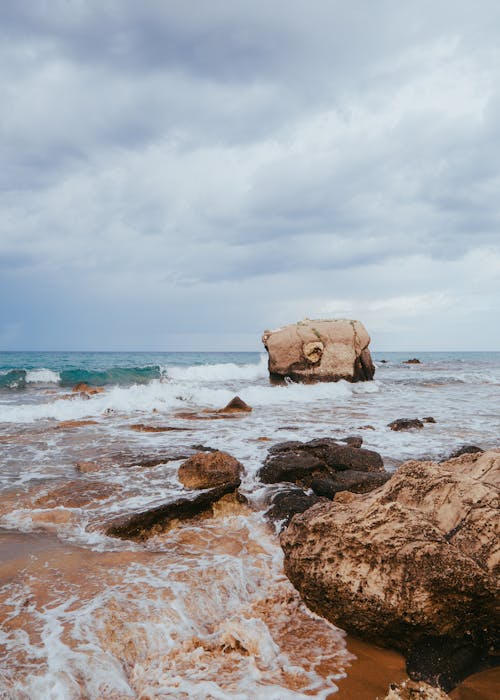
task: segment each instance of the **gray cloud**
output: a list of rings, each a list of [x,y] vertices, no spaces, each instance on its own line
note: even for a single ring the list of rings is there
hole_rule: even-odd
[[[245,342],[264,327],[327,311],[335,301],[363,317],[363,309],[386,343],[396,343],[404,309],[419,308],[418,323],[430,323],[429,347],[439,344],[453,323],[472,323],[468,307],[485,320],[499,291],[499,276],[487,266],[480,288],[469,265],[498,259],[500,168],[500,54],[496,38],[500,9],[497,3],[423,2],[407,7],[389,0],[351,4],[316,0],[269,3],[266,7],[248,2],[181,3],[116,1],[98,2],[6,2],[0,7],[0,82],[4,98],[0,123],[0,248],[4,294],[16,300],[7,312],[0,312],[0,336],[6,346],[61,347],[91,345],[136,347],[139,328],[142,348],[161,347],[175,334],[212,337],[215,328],[223,345]],[[464,316],[457,315],[435,300],[458,300]],[[444,316],[441,325],[429,322],[434,308]],[[50,323],[38,323],[41,307],[50,312]]]

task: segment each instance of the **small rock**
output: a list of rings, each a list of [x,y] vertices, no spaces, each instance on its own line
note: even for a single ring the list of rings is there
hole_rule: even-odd
[[[388,424],[389,428],[394,431],[401,431],[415,429],[420,429],[424,427],[422,421],[418,419],[398,419]]]
[[[219,413],[229,413],[248,412],[252,412],[252,407],[245,403],[240,397],[236,396],[223,408],[216,411]]]
[[[283,521],[283,527],[287,526],[295,513],[302,513],[316,503],[323,500],[314,494],[308,495],[301,489],[295,488],[288,490],[279,492],[273,496],[271,501],[272,505],[270,509],[266,512],[266,516],[271,520],[276,522]]]
[[[383,700],[450,700],[449,696],[440,689],[431,686],[423,682],[415,682],[410,680],[397,684],[391,684],[388,693]]]
[[[186,488],[203,489],[219,486],[229,482],[239,481],[243,468],[240,462],[226,452],[218,451],[213,452],[200,452],[187,459],[179,468],[178,477],[181,482]]]
[[[368,424],[366,425],[360,426],[356,429],[361,430],[375,430],[375,427],[372,425]]]
[[[105,391],[103,387],[92,387],[87,384],[81,381],[72,388],[72,392],[77,393],[83,393],[89,395],[93,395],[101,393]]]
[[[421,364],[421,361],[417,358],[413,358],[403,362],[403,364]]]
[[[435,418],[431,416],[427,416],[427,417],[422,418],[422,422],[427,423],[436,423],[436,422]]]

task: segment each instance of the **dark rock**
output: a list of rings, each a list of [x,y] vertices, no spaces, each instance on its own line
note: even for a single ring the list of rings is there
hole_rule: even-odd
[[[376,430],[374,426],[369,424],[365,425],[363,425],[358,427],[357,429],[360,430]]]
[[[422,418],[422,422],[427,423],[436,423],[436,422],[435,418],[431,416],[427,416],[427,417]]]
[[[462,445],[451,453],[449,456],[440,461],[444,462],[448,460],[453,459],[465,454],[470,454],[481,453],[484,451],[480,447],[473,445]]]
[[[268,455],[258,474],[259,478],[265,483],[277,483],[281,481],[289,481],[308,486],[312,478],[328,478],[336,472],[350,469],[366,472],[383,472],[383,461],[380,455],[376,452],[349,445],[340,445],[334,440],[330,438],[318,438],[305,443],[297,441],[291,441],[275,445],[269,450]]]
[[[442,637],[426,636],[416,641],[410,648],[406,655],[408,676],[416,681],[424,680],[432,685],[438,686],[447,692],[451,690],[468,676],[487,665],[488,651],[486,642],[482,645],[468,636],[458,640]]]
[[[302,489],[296,488],[279,492],[273,496],[271,501],[272,505],[266,513],[267,517],[275,522],[283,521],[283,526],[286,527],[289,523],[293,515],[303,512],[322,499],[315,495],[308,495]]]
[[[387,425],[391,430],[396,431],[401,431],[415,429],[420,429],[424,427],[422,421],[418,419],[397,419]]]
[[[194,499],[180,498],[174,501],[133,515],[118,519],[109,525],[106,531],[107,535],[124,539],[144,540],[151,535],[166,529],[173,520],[185,520],[211,510],[212,505],[216,503],[223,497],[229,494],[234,494],[240,484],[240,480],[225,484],[199,494]]]
[[[313,491],[318,495],[333,499],[336,493],[343,491],[349,491],[355,493],[367,493],[383,485],[391,478],[391,474],[384,472],[368,472],[352,470],[342,471],[337,473],[329,479],[323,479],[317,478],[312,480],[310,486]]]
[[[232,483],[240,479],[243,468],[242,464],[228,453],[222,451],[208,452],[204,451],[196,454],[187,459],[179,468],[178,475],[179,480],[186,488],[203,489],[219,486],[229,482]]]
[[[191,445],[190,447],[197,452],[216,452],[217,450],[218,449],[214,448],[200,444],[195,444],[197,445]]]
[[[258,474],[261,481],[265,483],[277,483],[283,481],[295,482],[308,477],[316,472],[325,473],[325,464],[313,454],[305,451],[297,452],[288,451],[282,454],[272,455],[266,459]]]
[[[252,412],[252,407],[245,403],[240,397],[236,396],[223,408],[218,410],[218,413]]]
[[[417,358],[413,358],[405,361],[403,361],[403,364],[421,364],[421,361]]]

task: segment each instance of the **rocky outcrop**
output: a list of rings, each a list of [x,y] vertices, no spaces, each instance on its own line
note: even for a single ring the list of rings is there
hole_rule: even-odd
[[[179,467],[178,476],[179,480],[186,488],[201,489],[210,488],[222,485],[228,482],[232,482],[239,481],[243,468],[240,462],[226,452],[218,451],[212,451],[197,453],[188,459]]]
[[[291,441],[277,444],[271,448],[265,461],[257,476],[265,483],[292,482],[309,487],[314,479],[335,479],[337,473],[352,470],[360,472],[372,472],[385,473],[381,456],[376,452],[349,445],[341,445],[331,438],[318,438],[305,443],[298,441]]]
[[[366,495],[348,494],[349,498],[318,504],[296,516],[281,537],[287,574],[311,609],[348,631],[381,645],[399,649],[407,656],[409,674],[416,680],[425,680],[449,690],[464,677],[480,667],[498,640],[499,621],[497,604],[500,578],[500,520],[498,516],[500,480],[500,452],[491,451],[478,455],[465,455],[446,463],[408,461],[384,486]]]
[[[368,348],[370,338],[363,324],[354,320],[306,320],[272,331],[265,331],[262,338],[269,356],[268,365],[271,380],[275,382],[283,382],[286,377],[294,381],[307,383],[325,381],[337,381],[342,379],[353,382],[373,379],[375,368]]]

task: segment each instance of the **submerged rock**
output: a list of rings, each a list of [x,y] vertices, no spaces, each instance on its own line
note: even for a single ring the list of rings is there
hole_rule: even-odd
[[[447,461],[461,456],[465,454],[474,454],[483,452],[482,448],[474,445],[462,445],[449,454],[450,455],[441,461]]]
[[[178,476],[179,480],[186,488],[201,489],[209,488],[222,485],[228,482],[234,482],[239,479],[243,470],[242,464],[228,453],[221,451],[204,451],[196,454],[189,458],[179,467]]]
[[[262,340],[268,352],[268,365],[271,381],[283,382],[285,378],[307,383],[325,381],[337,381],[342,379],[353,382],[373,379],[375,368],[368,349],[370,338],[363,324],[354,320],[305,320],[273,331],[265,331]]]
[[[131,539],[142,540],[154,534],[164,531],[175,521],[188,519],[202,514],[211,512],[214,505],[227,495],[232,494],[238,497],[236,491],[241,481],[237,480],[200,493],[194,499],[180,498],[176,500],[142,512],[120,518],[108,525],[106,531],[107,535],[124,539]]]
[[[88,395],[95,395],[103,392],[106,390],[102,387],[95,387],[89,386],[87,383],[81,382],[72,387],[72,392],[77,393],[82,393]]]
[[[403,364],[421,364],[421,361],[417,358],[411,358],[411,359],[404,361],[403,360]]]
[[[394,431],[401,431],[415,429],[420,429],[424,427],[423,422],[419,419],[402,419],[404,418],[395,420],[388,424],[389,428]]]
[[[369,494],[352,496],[345,502],[321,503],[294,517],[281,539],[285,557],[285,571],[311,609],[344,629],[380,645],[400,649],[411,662],[407,668],[412,678],[437,683],[448,691],[464,677],[479,668],[498,640],[499,620],[497,605],[500,579],[499,520],[500,451],[481,454],[473,461],[471,454],[444,464],[411,461],[405,464],[384,486]]]

